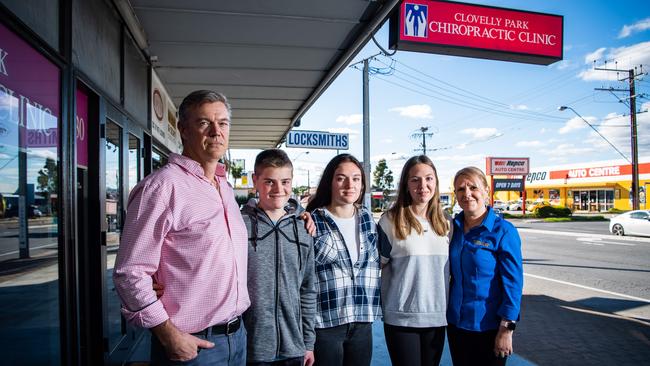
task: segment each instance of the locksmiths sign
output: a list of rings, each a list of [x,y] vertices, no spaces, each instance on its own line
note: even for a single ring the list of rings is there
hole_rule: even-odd
[[[321,149],[328,149],[349,150],[349,134],[341,133],[331,133],[319,131],[308,131],[298,130],[296,131],[290,131],[287,136],[286,143],[286,147],[301,147]]]
[[[399,11],[394,14],[390,22],[389,44],[392,49],[461,56],[546,65],[561,60],[563,56],[563,16],[502,8],[453,2],[424,0],[406,0],[401,3]]]
[[[486,157],[486,175],[527,175],[529,172],[529,158],[510,158],[490,157]]]

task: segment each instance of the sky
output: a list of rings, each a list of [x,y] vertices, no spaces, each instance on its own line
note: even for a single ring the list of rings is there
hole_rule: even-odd
[[[547,0],[543,1],[488,0],[466,2],[523,10],[562,15],[564,19],[564,55],[562,60],[547,66],[402,51],[398,51],[392,56],[376,56],[369,65],[379,72],[370,76],[370,153],[373,170],[380,158],[386,160],[397,182],[405,159],[416,154],[422,139],[411,137],[425,126],[433,135],[426,137],[427,153],[438,169],[441,192],[449,192],[454,173],[469,164],[485,169],[485,157],[529,157],[532,171],[537,168],[573,163],[631,159],[628,96],[627,92],[596,91],[595,88],[628,89],[628,83],[618,81],[628,75],[594,70],[594,67],[628,69],[641,66],[645,75],[636,79],[637,111],[648,111],[650,106],[650,8],[645,1],[627,1]],[[298,129],[350,133],[350,154],[363,159],[362,109],[362,71],[358,65],[347,67],[304,116]],[[287,153],[294,161],[294,186],[306,185],[309,170],[309,186],[316,186],[327,162],[336,155],[336,150],[311,150],[288,148]],[[639,113],[637,117],[639,161],[650,161],[650,113]],[[231,150],[231,158],[246,158],[246,170],[252,170],[255,156],[260,150]],[[351,64],[378,53],[379,49],[370,41]],[[375,35],[375,39],[388,50],[388,21]],[[560,105],[570,106],[597,129],[601,136],[571,110],[558,111]]]

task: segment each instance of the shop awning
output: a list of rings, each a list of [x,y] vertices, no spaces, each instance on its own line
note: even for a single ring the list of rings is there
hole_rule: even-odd
[[[230,141],[231,148],[267,148],[277,146],[292,127],[369,40],[371,35],[379,28],[399,1],[329,0],[325,1],[287,0],[260,1],[244,0],[233,1],[173,0],[130,0],[131,8],[125,7],[127,0],[116,1],[138,45],[155,61],[154,67],[176,105],[193,89],[211,89],[223,92],[230,99],[233,109],[233,124]]]

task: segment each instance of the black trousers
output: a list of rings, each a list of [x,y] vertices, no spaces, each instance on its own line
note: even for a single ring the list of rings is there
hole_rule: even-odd
[[[267,362],[247,362],[247,366],[303,366],[304,364],[304,357],[298,357],[296,358],[291,358],[277,361]]]
[[[507,357],[502,358],[498,357],[494,354],[494,347],[497,330],[491,330],[480,332],[469,331],[458,328],[450,324],[447,328],[448,341],[451,355],[454,366],[472,366],[476,365],[495,366],[506,366]]]
[[[360,322],[356,322],[328,328],[316,328],[316,339],[314,348],[315,366],[370,366],[372,355],[372,323]]]
[[[384,330],[386,342],[391,361],[393,366],[437,366],[440,362],[444,347],[445,331],[445,327],[434,327],[420,328],[396,326],[384,324]]]

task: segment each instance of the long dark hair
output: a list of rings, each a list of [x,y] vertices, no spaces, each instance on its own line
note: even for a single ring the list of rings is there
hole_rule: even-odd
[[[350,162],[356,165],[359,169],[361,173],[362,183],[362,188],[359,197],[355,203],[359,204],[363,202],[363,200],[366,188],[366,179],[362,164],[352,155],[348,154],[339,154],[332,159],[327,165],[321,177],[315,194],[311,201],[308,204],[306,210],[310,212],[315,209],[328,206],[331,202],[332,198],[332,194],[331,189],[335,171],[343,163]]]
[[[439,189],[439,181],[436,168],[430,158],[425,155],[414,156],[407,160],[403,168],[398,186],[397,198],[395,202],[388,212],[392,222],[395,235],[398,239],[403,240],[414,230],[421,236],[423,228],[409,207],[414,203],[408,188],[408,182],[410,170],[418,164],[424,164],[432,168],[436,182],[435,183],[435,191],[427,206],[426,216],[434,231],[441,236],[446,234],[449,229],[449,225],[444,215],[439,203],[440,196]]]

